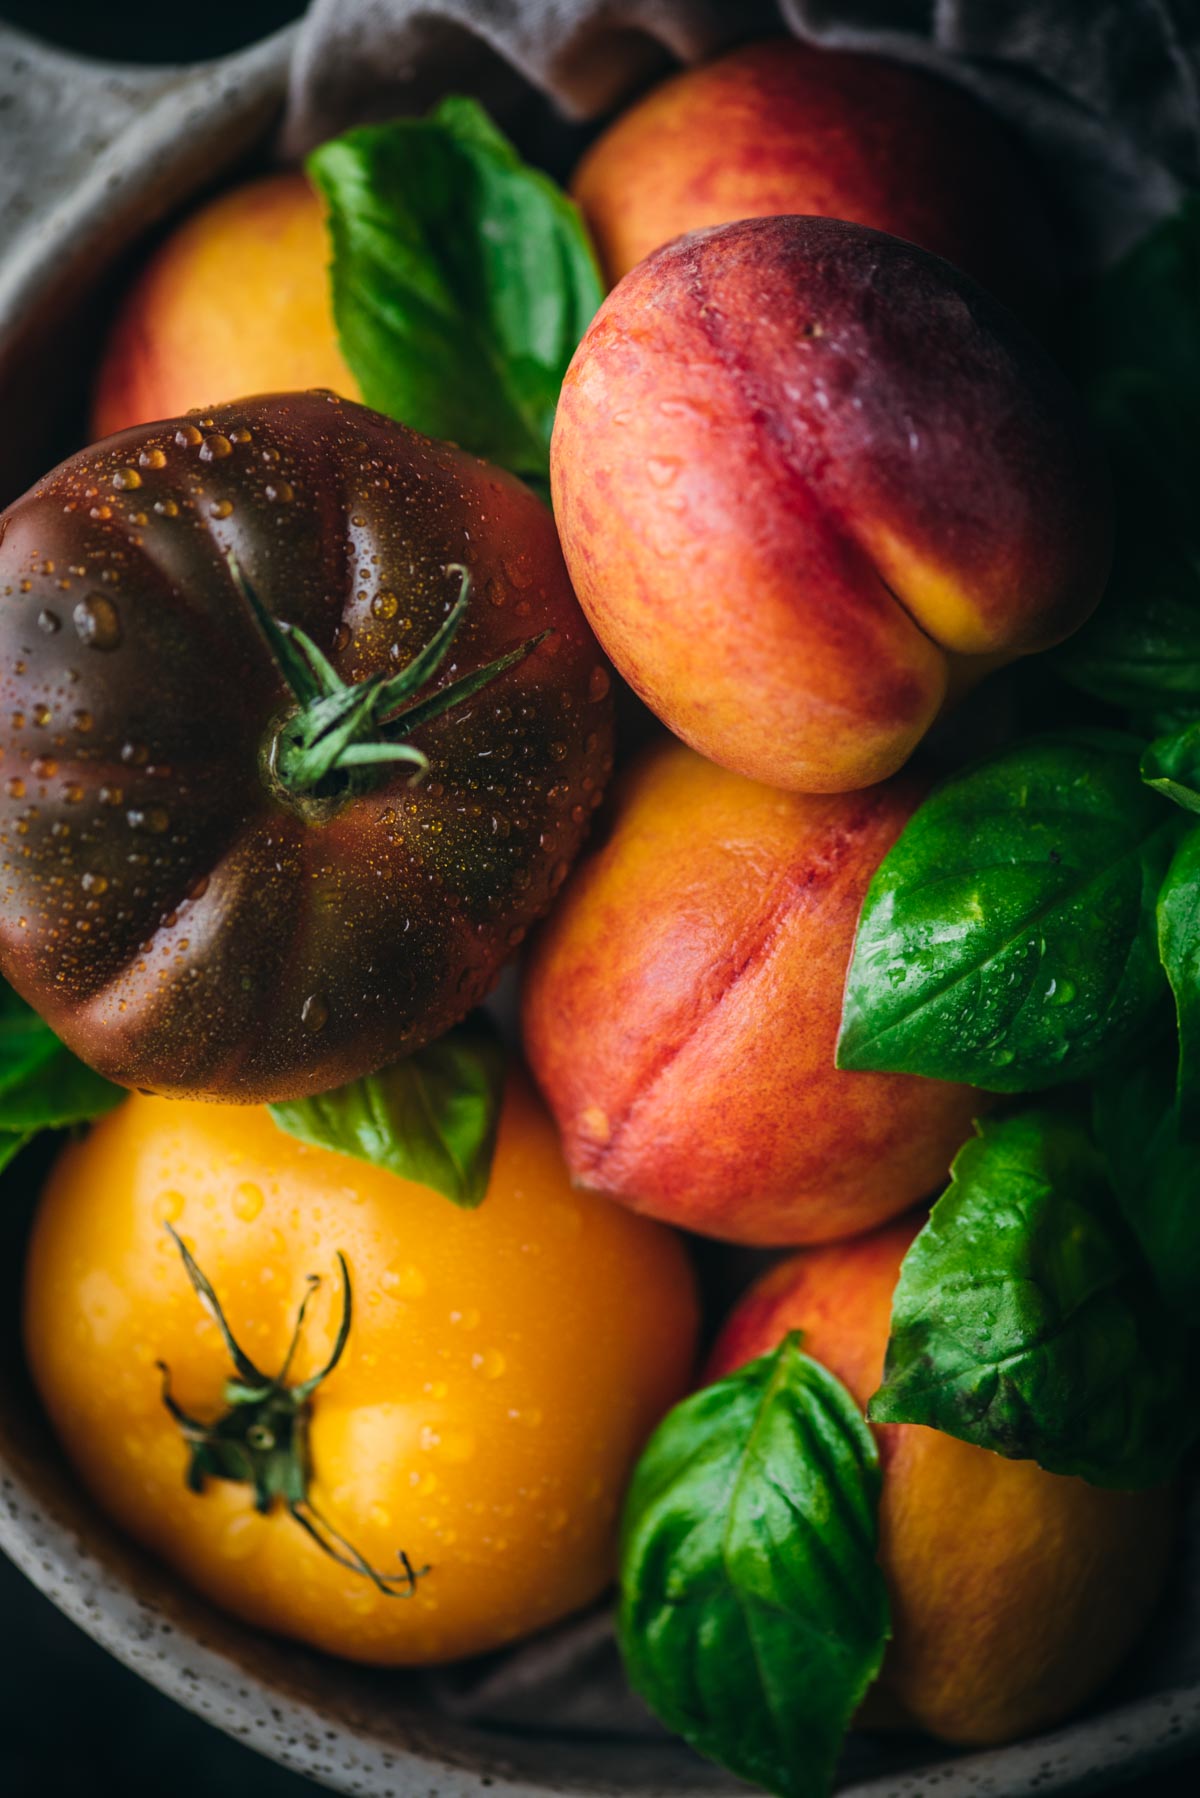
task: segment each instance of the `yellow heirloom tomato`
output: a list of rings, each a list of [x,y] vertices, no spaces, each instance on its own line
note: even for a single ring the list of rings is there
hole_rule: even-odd
[[[557,1620],[600,1594],[614,1573],[616,1521],[625,1484],[644,1439],[690,1378],[697,1307],[686,1251],[669,1232],[570,1186],[552,1126],[520,1074],[508,1081],[489,1190],[478,1211],[459,1210],[439,1194],[367,1164],[287,1137],[264,1110],[134,1096],[59,1157],[39,1206],[27,1266],[24,1330],[32,1373],[63,1446],[100,1504],[127,1530],[216,1602],[247,1621],[363,1662],[430,1664],[490,1649]]]

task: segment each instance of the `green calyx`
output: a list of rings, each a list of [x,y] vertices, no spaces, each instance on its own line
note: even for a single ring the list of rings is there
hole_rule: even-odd
[[[266,751],[272,780],[287,794],[296,799],[328,799],[371,788],[395,764],[411,767],[410,785],[420,781],[430,768],[427,756],[408,740],[418,729],[468,699],[508,669],[525,659],[551,633],[544,631],[481,668],[463,676],[422,699],[419,692],[440,670],[466,615],[472,588],[470,572],[460,564],[447,565],[446,574],[460,578],[459,592],[444,621],[399,673],[347,684],[304,630],[274,618],[265,608],[232,553],[227,557],[232,581],[254,617],[295,705],[273,735]]]
[[[209,1424],[189,1416],[171,1395],[169,1368],[160,1361],[163,1403],[179,1427],[191,1452],[185,1480],[192,1491],[201,1494],[209,1477],[250,1485],[256,1510],[265,1515],[278,1502],[331,1560],[367,1578],[385,1596],[411,1597],[428,1568],[415,1569],[405,1551],[398,1551],[402,1572],[382,1574],[317,1510],[309,1495],[312,1474],[308,1435],[312,1396],[341,1360],[351,1328],[352,1300],[347,1264],[339,1251],[337,1261],[342,1280],[342,1312],[332,1352],[322,1368],[303,1382],[289,1386],[288,1377],[310,1300],[320,1283],[320,1276],[310,1275],[283,1366],[276,1376],[263,1375],[236,1342],[211,1284],[176,1231],[167,1224],[194,1290],[219,1329],[236,1371],[224,1386],[227,1411]]]

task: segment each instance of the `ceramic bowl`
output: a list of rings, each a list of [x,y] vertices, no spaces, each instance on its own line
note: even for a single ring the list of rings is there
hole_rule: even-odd
[[[746,1790],[635,1716],[628,1733],[599,1735],[586,1707],[549,1687],[497,1713],[487,1703],[495,1668],[470,1669],[458,1684],[352,1668],[256,1634],[225,1619],[115,1533],[79,1490],[47,1433],[23,1372],[15,1324],[22,1237],[48,1150],[34,1149],[6,1177],[0,1220],[1,1317],[0,1364],[0,1547],[57,1606],[119,1660],[178,1702],[275,1760],[341,1793],[402,1798],[521,1798],[534,1794],[693,1798]],[[0,26],[0,504],[14,496],[80,435],[86,370],[102,329],[110,286],[125,256],[178,207],[267,144],[281,108],[290,43],[288,32],[220,62],[182,69],[123,69],[76,61]],[[1130,1776],[1200,1743],[1200,1521],[1194,1507],[1181,1560],[1162,1610],[1118,1680],[1086,1714],[1061,1729],[1001,1750],[952,1756],[928,1743],[850,1740],[840,1787],[857,1798],[909,1798],[935,1790],[941,1798],[1002,1798],[1077,1790]],[[598,1618],[591,1649],[597,1685],[615,1677],[611,1644]]]

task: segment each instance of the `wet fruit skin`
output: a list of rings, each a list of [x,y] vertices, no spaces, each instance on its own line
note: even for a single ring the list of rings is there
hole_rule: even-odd
[[[578,599],[619,671],[673,731],[710,758],[771,785],[818,793],[866,787],[897,771],[948,700],[992,667],[1059,642],[1086,619],[1101,594],[1111,554],[1109,477],[1078,397],[1016,320],[947,263],[869,228],[820,218],[758,218],[693,234],[649,256],[608,297],[571,362],[558,408],[552,446],[553,504]]]
[[[133,1097],[57,1161],[37,1212],[27,1265],[24,1316],[29,1365],[56,1432],[94,1498],[125,1530],[221,1606],[248,1622],[360,1661],[400,1666],[482,1653],[550,1623],[596,1598],[613,1577],[617,1510],[636,1455],[659,1418],[682,1393],[692,1372],[698,1306],[685,1250],[672,1234],[571,1188],[549,1122],[521,1073],[511,1075],[489,1191],[477,1212],[460,1211],[438,1193],[283,1135],[264,1110]],[[270,1375],[281,1367],[308,1275],[320,1275],[293,1368],[303,1380],[328,1354],[341,1303],[335,1251],[346,1254],[354,1306],[345,1356],[311,1401],[311,1451],[316,1505],[380,1572],[397,1570],[399,1550],[431,1569],[411,1599],[390,1598],[326,1557],[283,1510],[256,1516],[247,1485],[210,1480],[199,1497],[185,1487],[186,1445],[162,1403],[156,1360],[167,1362],[176,1399],[203,1422],[220,1415],[229,1357],[189,1284],[165,1221],[182,1234],[213,1286],[241,1346]]]
[[[104,347],[94,393],[91,435],[98,439],[121,429],[263,392],[327,387],[351,400],[360,398],[358,387],[340,352],[332,310],[328,269],[330,247],[321,201],[303,174],[290,170],[238,185],[207,202],[180,223],[157,248],[122,301]]]
[[[578,1181],[669,1223],[727,1241],[763,1245],[820,1241],[868,1229],[939,1188],[983,1098],[969,1088],[914,1077],[845,1072],[833,1066],[843,987],[857,918],[869,879],[922,794],[915,782],[895,782],[865,794],[823,797],[781,793],[720,769],[670,741],[628,768],[616,790],[606,835],[582,860],[532,946],[523,983],[522,1025],[527,1058],[560,1128],[567,1162]]]
[[[548,511],[512,477],[329,394],[263,398],[114,437],[64,463],[0,518],[0,967],[78,1054],[118,1082],[160,1092],[253,1101],[319,1092],[389,1062],[438,1035],[479,1001],[565,877],[611,766],[609,678],[570,590]],[[401,668],[431,636],[459,592],[450,564],[466,564],[475,582],[468,612],[436,687],[548,630],[528,659],[413,736],[432,764],[419,787],[402,767],[348,802],[308,807],[288,801],[268,778],[263,750],[290,706],[286,688],[226,564],[231,549],[269,612],[309,632],[347,681]]]
[[[966,93],[917,69],[869,56],[819,49],[791,38],[758,41],[668,79],[620,116],[587,152],[571,183],[613,284],[650,253],[685,232],[751,217],[808,214],[847,220],[890,232],[949,260],[1023,314],[1036,319],[1044,314],[1056,286],[1052,237],[1033,174],[999,122]]]
[[[912,1724],[953,1743],[979,1746],[1013,1740],[1055,1724],[1094,1693],[1135,1643],[1161,1590],[1173,1545],[1175,1505],[1171,1491],[1125,1492],[1100,1488],[998,1455],[920,1425],[888,1425],[875,1429],[883,1470],[879,1552],[891,1599],[893,1634],[878,1685],[868,1697],[861,1721],[887,1727]],[[864,1407],[881,1381],[893,1292],[903,1256],[923,1217],[902,1219],[870,1236],[798,1254],[775,1267],[740,1301],[714,1348],[706,1376],[712,1380],[773,1349],[790,1330],[801,1330],[805,1351],[830,1369]]]

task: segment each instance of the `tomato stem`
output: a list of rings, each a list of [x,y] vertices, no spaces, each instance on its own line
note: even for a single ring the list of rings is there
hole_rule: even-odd
[[[163,1402],[191,1450],[185,1480],[191,1491],[201,1494],[209,1477],[250,1485],[256,1510],[266,1515],[277,1501],[331,1560],[367,1578],[387,1597],[411,1597],[428,1566],[416,1570],[405,1551],[397,1553],[403,1570],[396,1574],[380,1573],[316,1507],[308,1493],[311,1481],[309,1430],[313,1393],[337,1366],[348,1342],[352,1319],[352,1293],[347,1264],[340,1250],[336,1257],[342,1282],[342,1308],[333,1347],[324,1365],[306,1380],[290,1387],[287,1382],[311,1297],[320,1285],[320,1276],[310,1274],[281,1371],[275,1376],[264,1375],[238,1345],[213,1288],[177,1231],[167,1222],[166,1229],[179,1250],[189,1281],[219,1330],[236,1372],[224,1385],[227,1410],[213,1422],[202,1422],[184,1411],[172,1394],[169,1368],[160,1360]]]
[[[459,578],[459,592],[438,629],[397,674],[346,683],[323,652],[303,630],[274,617],[263,604],[231,551],[227,557],[231,580],[252,615],[295,704],[275,733],[267,757],[273,778],[293,798],[328,798],[375,785],[388,767],[400,764],[412,768],[409,784],[417,784],[429,770],[426,753],[407,740],[416,731],[464,701],[533,652],[551,632],[541,632],[482,667],[421,698],[420,691],[440,670],[465,618],[472,591],[471,572],[462,564],[448,564],[445,573]]]

